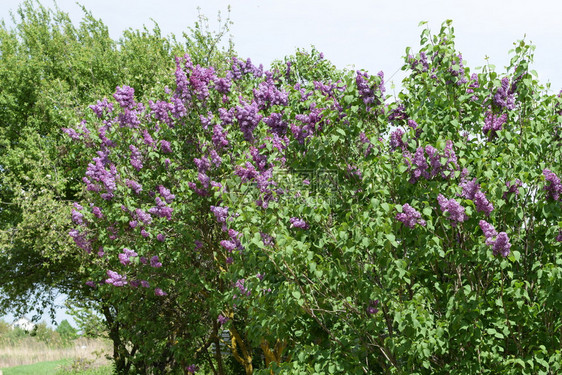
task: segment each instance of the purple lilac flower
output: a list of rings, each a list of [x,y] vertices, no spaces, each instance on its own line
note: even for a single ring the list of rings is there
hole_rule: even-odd
[[[164,242],[166,237],[165,235],[160,233],[161,234],[158,234],[156,238],[157,238],[158,241],[163,242]]]
[[[543,172],[545,179],[549,184],[543,188],[547,193],[547,199],[551,199],[557,201],[559,200],[562,193],[562,184],[560,178],[553,172],[548,169],[544,169]]]
[[[254,140],[253,133],[254,129],[255,129],[263,116],[259,114],[259,106],[255,101],[250,104],[245,104],[242,106],[237,106],[236,109],[235,116],[238,121],[241,130],[243,134],[245,139],[250,142]]]
[[[288,93],[283,90],[279,90],[275,85],[273,79],[269,78],[259,84],[258,88],[253,90],[254,98],[258,106],[262,109],[270,107],[274,105],[286,106],[288,103]]]
[[[240,279],[236,281],[235,286],[239,290],[241,294],[250,296],[249,295],[252,293],[244,286],[245,282],[245,279]]]
[[[122,108],[126,108],[131,109],[135,106],[134,95],[134,89],[131,87],[125,85],[121,87],[116,87],[116,91],[113,96],[118,103]]]
[[[145,144],[149,146],[153,146],[155,143],[149,132],[145,129],[144,131],[143,129],[143,139]]]
[[[404,135],[404,131],[402,129],[398,128],[397,127],[390,135],[390,142],[389,142],[391,150],[393,151],[399,148],[403,150],[407,148],[407,143],[403,141],[402,136]]]
[[[192,364],[187,367],[187,371],[188,373],[193,374],[199,370],[199,367],[193,364]]]
[[[225,261],[227,264],[232,264],[234,260],[233,257],[227,257]]]
[[[117,287],[121,287],[127,284],[127,280],[126,282],[127,277],[121,275],[116,272],[109,270],[108,269],[107,274],[109,278],[105,280],[105,283],[113,285]]]
[[[370,86],[368,80],[369,76],[367,72],[356,71],[356,83],[359,93],[359,94],[363,101],[365,105],[369,106],[375,103],[375,89]]]
[[[205,173],[210,170],[211,165],[209,159],[204,156],[200,158],[194,158],[193,160],[197,168],[199,173]]]
[[[518,195],[519,193],[519,186],[520,188],[522,184],[521,180],[517,179],[512,183],[510,181],[506,181],[506,186],[508,189],[503,195],[503,199],[507,199],[508,194],[514,194]]]
[[[162,267],[162,263],[160,262],[159,261],[159,257],[155,255],[156,256],[151,257],[150,262],[151,267],[158,268]]]
[[[134,180],[126,179],[125,184],[126,182],[126,186],[133,190],[136,194],[140,194],[140,193],[142,190],[142,185]]]
[[[460,185],[463,189],[461,196],[465,198],[473,201],[476,207],[477,211],[484,212],[488,217],[494,208],[492,203],[488,201],[484,193],[480,189],[480,185],[476,183],[476,178],[471,181],[463,179]]]
[[[290,218],[291,227],[304,229],[308,229],[309,227],[308,225],[303,219],[295,217],[291,217],[293,218]]]
[[[485,123],[482,129],[484,135],[488,135],[488,134],[492,137],[494,137],[498,131],[502,130],[503,125],[506,123],[507,118],[507,114],[505,113],[499,116],[495,115],[492,111],[488,111],[485,118]]]
[[[478,191],[474,196],[473,200],[476,207],[477,211],[482,212],[484,212],[488,217],[494,208],[492,203],[488,201],[485,195],[482,191]]]
[[[229,142],[227,138],[227,131],[223,129],[223,128],[220,124],[216,124],[213,128],[213,134],[212,139],[213,143],[218,150],[225,148],[229,145]]]
[[[92,212],[96,218],[97,217],[98,219],[102,219],[104,216],[100,208],[96,206],[93,206],[92,208]]]
[[[379,311],[377,307],[379,305],[379,301],[378,299],[376,300],[372,300],[369,302],[369,306],[367,308],[367,314],[371,315],[375,314]]]
[[[138,171],[143,167],[142,158],[141,154],[137,147],[133,145],[130,145],[129,148],[131,152],[130,162],[133,167]]]
[[[493,101],[495,105],[501,108],[505,108],[512,111],[515,107],[515,97],[513,93],[510,93],[510,85],[509,78],[505,77],[502,80],[501,87],[499,88],[494,96]]]
[[[288,128],[288,124],[284,121],[281,113],[271,113],[270,116],[263,119],[264,123],[269,127],[269,131],[274,134],[277,134],[278,136],[282,136],[286,134]]]
[[[203,129],[207,130],[210,125],[212,125],[212,123],[214,116],[210,111],[207,116],[201,115],[200,114],[200,119]]]
[[[146,238],[149,237],[149,233],[143,228],[142,230],[141,228],[141,233],[142,237]]]
[[[421,217],[421,214],[408,204],[407,203],[402,206],[402,212],[397,214],[395,218],[402,223],[412,229],[416,224],[418,224],[425,227],[426,223]]]
[[[149,282],[145,280],[141,280],[140,283],[141,286],[145,288],[149,288],[150,286]]]
[[[129,220],[129,226],[132,228],[136,228],[138,224],[139,223],[135,220],[131,220],[130,222]]]
[[[493,254],[496,255],[501,254],[504,258],[508,256],[510,254],[510,250],[511,244],[509,243],[509,239],[506,233],[507,232],[500,232],[497,236],[496,240],[493,245]]]
[[[156,296],[166,296],[167,294],[167,293],[163,291],[163,290],[159,288],[155,288],[155,290],[154,291]]]
[[[90,241],[86,238],[86,234],[85,233],[81,233],[78,229],[73,229],[69,231],[69,236],[72,237],[77,247],[78,247],[85,251],[89,254],[92,250],[92,245]]]
[[[231,80],[228,76],[227,78],[216,78],[214,79],[215,89],[220,93],[225,94],[229,94],[232,83]]]
[[[562,230],[559,230],[558,234],[556,238],[557,243],[558,242],[562,242]]]
[[[215,215],[216,218],[219,223],[226,223],[227,215],[228,217],[228,212],[229,208],[227,207],[213,206],[210,207],[211,212]]]
[[[86,282],[85,281],[85,285],[90,286],[88,287],[96,288],[96,284],[92,281],[91,280]]]
[[[166,205],[166,203],[159,197],[155,197],[156,207],[153,207],[149,209],[149,213],[152,214],[156,215],[162,218],[166,218],[167,220],[171,220],[171,216],[173,212],[172,208]]]
[[[166,203],[170,204],[175,198],[175,194],[171,194],[170,190],[161,185],[158,186],[158,191],[163,198],[165,199]]]
[[[170,142],[169,142],[165,140],[161,140],[161,148],[162,152],[167,153],[171,153],[172,151]]]
[[[75,209],[73,207],[71,214],[71,218],[74,223],[78,225],[84,225],[83,214]]]
[[[220,313],[217,319],[219,323],[219,324],[223,325],[229,321],[229,318],[224,316],[221,314]]]
[[[454,228],[458,223],[464,222],[468,217],[465,213],[465,208],[460,205],[455,199],[447,199],[440,193],[437,198],[439,204],[441,209],[444,214],[448,214],[448,218],[451,222],[451,224]]]
[[[148,226],[149,225],[152,223],[152,218],[150,214],[151,213],[146,213],[146,212],[140,209],[136,209],[135,212],[136,216],[143,224]]]
[[[101,119],[103,117],[104,113],[104,112],[109,113],[113,112],[113,103],[111,103],[106,99],[108,98],[105,98],[101,101],[98,100],[96,105],[90,105],[89,107],[94,113],[97,117]]]
[[[234,241],[228,240],[222,240],[221,242],[220,240],[220,245],[225,248],[228,252],[231,252],[236,249],[236,243],[235,245]]]
[[[497,232],[493,226],[489,223],[483,220],[480,220],[479,223],[480,227],[482,230],[486,238],[486,245],[492,246],[495,241],[495,237],[497,236]]]
[[[172,127],[172,119],[169,115],[169,111],[173,108],[173,104],[163,101],[156,101],[158,102],[149,101],[149,106],[151,110],[151,114],[153,115],[155,119]],[[150,145],[154,144],[151,141]],[[147,140],[145,137],[145,144]]]

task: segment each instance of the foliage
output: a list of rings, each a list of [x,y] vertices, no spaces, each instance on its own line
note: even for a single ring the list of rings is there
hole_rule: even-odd
[[[78,334],[76,328],[72,327],[72,325],[68,322],[69,321],[65,319],[60,322],[61,323],[57,326],[56,331],[64,341],[72,340],[78,337]]]
[[[107,327],[103,318],[98,311],[101,311],[101,307],[90,302],[86,301],[71,301],[67,300],[66,305],[68,309],[67,311],[70,316],[72,316],[77,326],[78,331],[81,336],[88,338],[92,338],[107,337]]]
[[[224,21],[226,26],[216,33],[208,30],[204,18],[180,40],[162,36],[157,24],[153,29],[127,30],[119,41],[112,40],[105,25],[84,8],[84,17],[78,26],[73,24],[67,14],[57,8],[47,9],[34,0],[25,0],[13,16],[13,27],[9,28],[3,20],[0,26],[0,142],[0,278],[0,311],[15,310],[18,316],[32,308],[49,309],[54,317],[53,300],[61,292],[84,298],[82,280],[84,269],[77,251],[71,246],[67,235],[71,221],[67,214],[69,204],[81,197],[79,182],[84,170],[80,152],[70,152],[62,140],[61,126],[72,126],[79,123],[85,107],[102,96],[110,94],[118,84],[125,83],[135,87],[140,97],[161,91],[165,86],[172,83],[173,56],[202,49],[206,51],[205,59],[219,65],[221,53],[231,53],[220,48],[219,41],[228,30],[229,20]]]
[[[513,374],[553,374],[560,371],[561,288],[560,155],[561,98],[544,92],[531,69],[533,46],[518,41],[507,73],[499,75],[490,64],[473,75],[454,46],[454,30],[447,21],[436,36],[424,29],[419,52],[407,51],[404,68],[409,73],[397,98],[385,97],[383,74],[337,71],[320,53],[300,51],[268,71],[235,58],[227,72],[196,64],[187,56],[176,59],[176,87],[143,104],[131,86],[119,86],[111,100],[105,99],[86,112],[84,127],[65,130],[73,146],[91,157],[83,179],[88,205],[75,204],[71,214],[75,225],[70,235],[83,254],[91,294],[111,301],[113,324],[121,326],[120,337],[132,350],[123,353],[134,371],[195,371],[204,363],[216,374],[224,374],[226,350],[248,373],[264,373]],[[221,343],[222,331],[227,329],[231,340]]]

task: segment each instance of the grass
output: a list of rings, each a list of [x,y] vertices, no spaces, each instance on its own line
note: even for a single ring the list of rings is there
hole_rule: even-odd
[[[107,366],[110,362],[104,357],[111,353],[111,343],[107,340],[94,340],[81,338],[73,341],[68,346],[62,347],[53,347],[35,339],[34,337],[27,337],[11,344],[0,344],[0,369],[42,363],[44,364],[57,362],[59,367],[63,359],[63,364],[82,369],[92,367]],[[41,375],[44,372],[34,372]],[[5,375],[7,370],[3,370]]]
[[[66,359],[62,359],[62,360],[43,362],[28,365],[24,365],[2,369],[3,375],[53,375],[58,374],[62,367],[68,365],[73,361]]]

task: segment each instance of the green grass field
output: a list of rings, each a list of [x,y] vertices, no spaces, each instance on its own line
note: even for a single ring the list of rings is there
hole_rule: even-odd
[[[72,359],[63,359],[63,360],[43,362],[29,365],[24,365],[1,369],[3,375],[112,375],[112,366],[106,366],[80,371],[72,371],[68,369],[72,363]]]
[[[4,375],[47,375],[56,374],[60,371],[62,367],[70,365],[72,362],[72,360],[63,360],[43,362],[38,363],[29,365],[24,365],[18,366],[2,369]]]

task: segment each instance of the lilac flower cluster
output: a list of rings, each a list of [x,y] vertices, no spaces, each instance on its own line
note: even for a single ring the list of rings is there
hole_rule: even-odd
[[[492,203],[488,201],[484,193],[480,189],[480,185],[476,183],[476,179],[471,180],[463,179],[460,184],[460,186],[463,190],[461,196],[465,198],[473,201],[476,207],[477,211],[484,212],[488,217],[494,208]]]
[[[126,179],[125,184],[126,182],[126,186],[130,188],[132,190],[138,195],[142,190],[142,185],[134,180]]]
[[[403,151],[407,149],[407,144],[408,143],[403,140],[404,131],[400,128],[396,128],[390,135],[390,139],[389,144],[392,151],[393,151],[399,148]]]
[[[309,226],[303,219],[295,217],[291,217],[290,219],[291,227],[304,229],[308,229],[309,227]]]
[[[69,235],[74,241],[77,247],[78,247],[85,251],[89,254],[92,250],[92,246],[91,241],[87,239],[86,234],[76,229],[73,229],[69,231]]]
[[[227,138],[228,133],[220,124],[216,124],[215,126],[214,124],[213,130],[212,141],[216,149],[220,150],[225,148],[229,146],[229,142]]]
[[[107,200],[111,199],[116,188],[117,169],[114,164],[110,163],[107,157],[107,154],[101,151],[98,151],[98,156],[92,159],[93,163],[89,163],[87,168],[86,175],[83,179],[83,181],[87,186],[87,190],[91,191],[100,192],[102,188],[99,184],[95,184],[94,182],[101,182],[106,192],[101,194],[102,198]],[[108,171],[105,166],[110,166]]]
[[[122,108],[133,109],[135,105],[134,96],[134,89],[131,87],[125,85],[121,87],[116,87],[116,91],[113,96],[114,98]]]
[[[467,83],[467,80],[464,73],[465,72],[463,64],[462,54],[457,55],[459,56],[453,57],[452,64],[448,69],[448,71],[451,75],[456,77],[460,77],[461,78],[457,81],[457,85],[461,85]],[[458,67],[456,70],[454,67],[456,64]]]
[[[480,86],[478,76],[475,72],[471,76],[469,85],[465,92],[468,94],[474,94],[474,89],[479,88]],[[475,95],[474,95],[471,97],[471,101],[475,101],[479,98]]]
[[[377,299],[375,300],[371,300],[367,308],[367,314],[372,315],[376,314],[379,310],[378,308],[379,302],[379,300]]]
[[[241,130],[243,134],[246,141],[250,142],[254,140],[253,132],[259,123],[263,116],[259,114],[259,106],[255,101],[250,104],[243,104],[243,106],[237,106],[236,109],[235,116],[238,121]]]
[[[417,211],[407,203],[402,206],[402,212],[397,214],[394,218],[410,228],[413,228],[417,224],[422,225],[420,226],[425,226],[426,224],[425,220],[421,219],[421,213]]]
[[[130,264],[131,260],[131,258],[138,256],[138,254],[134,251],[127,248],[123,248],[123,253],[120,253],[118,256],[120,263],[126,266],[126,265]]]
[[[498,233],[492,225],[484,220],[480,220],[479,224],[486,238],[486,245],[492,246],[494,256],[501,254],[503,257],[507,257],[510,253],[511,244],[509,243],[509,239],[506,232],[502,232]]]
[[[130,162],[133,167],[138,171],[143,167],[142,157],[140,152],[138,148],[134,145],[130,145],[129,148],[131,152]]]
[[[489,111],[486,114],[485,121],[484,125],[482,129],[484,135],[488,135],[493,138],[498,131],[502,130],[503,125],[507,122],[507,114],[505,113],[499,116],[495,115],[493,112]]]
[[[155,215],[156,215],[162,218],[166,218],[167,220],[171,220],[171,216],[173,212],[172,208],[166,205],[166,204],[160,197],[156,197],[155,200],[156,206],[149,209],[149,213]]]
[[[235,250],[242,251],[244,250],[244,248],[240,241],[241,235],[240,233],[233,229],[228,229],[228,233],[230,240],[224,240],[220,241],[220,245],[228,251],[229,253]]]
[[[390,111],[388,118],[391,123],[395,124],[407,119],[409,117],[408,116],[405,111],[405,108],[403,104],[398,104],[397,106]]]
[[[261,64],[257,67],[253,65],[249,57],[245,62],[234,57],[232,59],[232,65],[231,69],[230,74],[233,79],[237,80],[241,79],[245,75],[251,74],[255,77],[258,78],[263,75],[263,67]]]
[[[553,172],[548,169],[544,169],[543,172],[545,179],[549,184],[543,188],[547,193],[547,199],[551,199],[555,201],[559,201],[562,194],[562,184],[560,178]]]
[[[429,69],[429,63],[427,59],[426,53],[422,51],[421,53],[420,51],[420,58],[418,59],[411,55],[409,55],[407,60],[412,70],[418,70],[422,72],[427,72]]]
[[[239,291],[242,295],[247,295],[248,297],[251,293],[245,285],[245,279],[240,279],[236,281],[235,286]]]
[[[508,110],[513,110],[515,107],[515,98],[514,94],[511,90],[511,86],[508,78],[504,77],[502,80],[501,85],[498,89],[493,99],[493,103],[500,108],[504,108]]]
[[[275,85],[273,80],[270,76],[268,79],[260,83],[257,89],[254,89],[253,92],[255,101],[260,109],[264,109],[274,105],[287,106],[288,104],[288,93],[283,90],[279,90]]]
[[[101,101],[98,100],[96,105],[90,105],[89,107],[94,113],[97,117],[101,119],[104,115],[104,113],[109,114],[113,112],[113,103],[109,102],[106,97]]]
[[[291,131],[293,135],[298,142],[302,144],[309,137],[322,130],[324,122],[323,120],[322,109],[316,107],[316,103],[312,103],[309,110],[307,114],[296,114],[295,119],[303,124],[301,127],[296,124],[291,124]]]
[[[509,193],[510,194],[514,194],[518,195],[519,193],[519,189],[522,185],[522,184],[521,180],[517,179],[512,183],[510,181],[506,181],[506,186],[508,189],[503,195],[503,199],[507,199]]]
[[[430,145],[423,147],[418,147],[413,157],[409,151],[404,151],[405,162],[409,166],[410,176],[411,174],[410,182],[415,183],[422,177],[428,180],[439,175],[444,178],[449,178],[452,176],[452,172],[459,169],[456,155],[453,149],[453,145],[452,141],[448,140],[442,154],[438,153],[437,149]],[[442,158],[446,160],[444,164],[441,163]],[[427,162],[427,158],[429,158],[429,163]]]
[[[465,212],[465,208],[460,205],[455,199],[447,199],[440,193],[437,198],[439,204],[441,209],[444,214],[448,214],[448,218],[450,221],[452,226],[455,227],[458,223],[462,223],[468,218]]]
[[[377,95],[377,90],[380,97],[383,97],[385,91],[384,82],[384,74],[382,71],[377,74],[381,80],[381,81],[377,88],[373,87],[369,84],[369,74],[365,72],[357,71],[356,74],[356,83],[358,90],[360,96],[367,107],[371,105],[380,103],[380,99],[376,97]]]
[[[74,223],[78,225],[84,225],[84,222],[83,215],[80,211],[84,208],[81,205],[75,202],[74,207],[71,212],[71,218]]]
[[[107,273],[108,279],[105,280],[105,283],[110,284],[117,287],[121,287],[125,285],[127,285],[127,277],[121,275],[114,271],[108,270]]]
[[[286,134],[288,126],[284,120],[282,114],[278,113],[271,113],[269,116],[263,119],[264,123],[268,126],[271,133],[280,136],[282,136]]]

